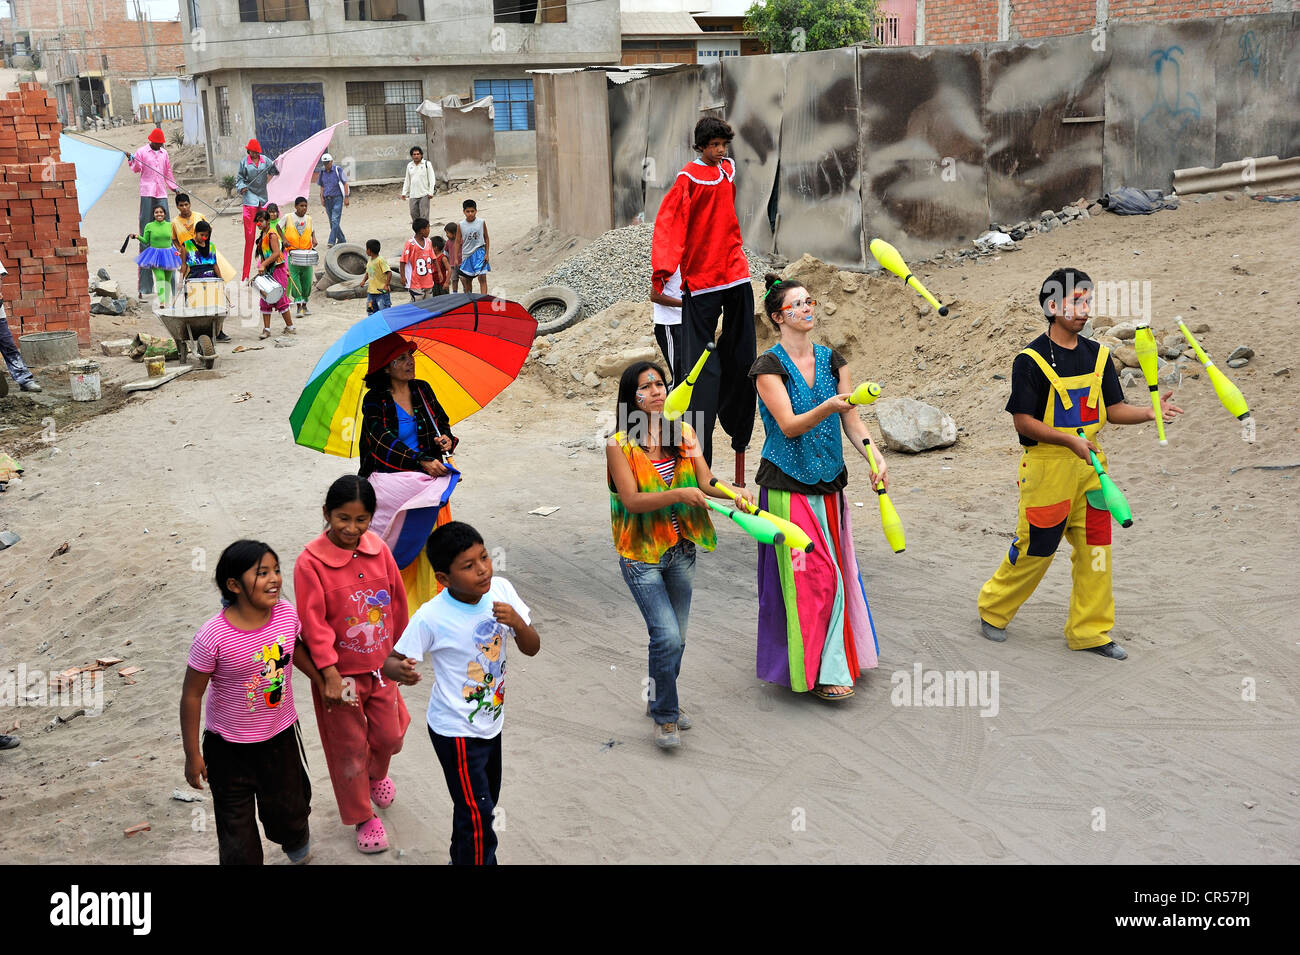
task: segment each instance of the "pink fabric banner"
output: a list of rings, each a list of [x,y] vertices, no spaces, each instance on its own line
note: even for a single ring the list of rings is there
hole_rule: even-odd
[[[278,205],[283,217],[292,212],[295,198],[301,195],[309,198],[313,175],[322,155],[326,152],[335,129],[347,123],[343,121],[323,129],[302,142],[292,147],[274,160],[280,174],[271,179],[268,189],[268,200]]]

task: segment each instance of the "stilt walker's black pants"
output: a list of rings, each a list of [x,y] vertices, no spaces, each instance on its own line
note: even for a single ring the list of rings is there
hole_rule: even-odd
[[[706,363],[694,388],[690,410],[686,418],[697,431],[706,463],[712,468],[712,440],[715,421],[720,421],[736,452],[745,450],[751,438],[756,404],[756,393],[748,374],[755,359],[754,305],[751,284],[747,281],[729,288],[698,294],[683,288],[683,346],[674,375],[674,382],[683,381],[709,341],[716,341],[716,352]],[[721,334],[715,340],[719,316],[723,318]]]

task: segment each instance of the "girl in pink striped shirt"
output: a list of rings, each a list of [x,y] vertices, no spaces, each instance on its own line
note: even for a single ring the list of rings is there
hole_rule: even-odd
[[[281,575],[277,554],[267,544],[243,539],[227,547],[218,561],[215,576],[224,608],[205,623],[191,645],[181,699],[180,715],[187,782],[198,790],[206,778],[212,791],[220,864],[262,864],[264,855],[256,817],[260,816],[267,839],[280,845],[294,864],[305,862],[309,854],[310,786],[306,771],[291,684],[291,668],[301,625],[293,605],[280,599]],[[199,713],[208,688],[202,747],[199,742]]]

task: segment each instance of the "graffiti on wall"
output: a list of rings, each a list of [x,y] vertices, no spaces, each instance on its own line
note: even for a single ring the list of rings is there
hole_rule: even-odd
[[[1150,119],[1171,123],[1180,133],[1190,122],[1201,117],[1201,108],[1198,98],[1190,91],[1183,92],[1181,84],[1182,67],[1179,58],[1185,54],[1181,47],[1172,46],[1153,51],[1149,56],[1155,80],[1155,92],[1153,104],[1140,119],[1138,125],[1143,127]]]
[[[1241,56],[1238,61],[1238,66],[1245,64],[1249,66],[1254,77],[1258,78],[1261,68],[1262,50],[1261,45],[1253,30],[1243,33],[1239,41]]]

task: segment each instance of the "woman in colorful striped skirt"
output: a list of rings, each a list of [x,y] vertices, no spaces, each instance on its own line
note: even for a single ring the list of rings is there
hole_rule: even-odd
[[[854,552],[850,519],[843,490],[847,483],[840,428],[871,467],[872,481],[888,480],[884,465],[878,474],[864,441],[870,440],[867,429],[847,399],[854,388],[846,360],[833,349],[811,343],[815,302],[803,285],[768,274],[764,310],[778,331],[780,342],[757,358],[750,371],[759,397],[759,411],[766,435],[756,481],[760,488],[759,506],[804,528],[816,545],[811,553],[793,552],[787,547],[759,546],[758,571],[759,606],[757,668],[758,678],[830,701],[843,701],[854,694],[853,685],[861,671],[877,667],[877,642]]]

